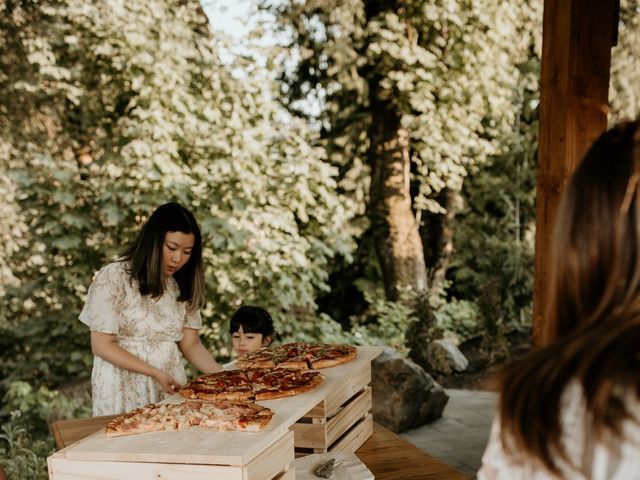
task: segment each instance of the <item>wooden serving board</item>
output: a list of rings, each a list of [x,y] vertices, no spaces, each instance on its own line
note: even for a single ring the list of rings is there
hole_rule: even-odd
[[[254,458],[283,436],[292,424],[302,417],[320,402],[339,393],[353,375],[363,370],[381,351],[381,347],[358,347],[357,357],[351,362],[335,367],[320,370],[325,376],[325,382],[315,389],[304,394],[280,399],[257,402],[273,410],[274,417],[266,429],[258,433],[242,432],[218,432],[196,427],[175,431],[158,432],[111,438],[102,430],[56,453],[71,461],[104,461],[182,463],[209,465],[224,465],[239,466],[246,465]],[[173,402],[182,401],[181,397],[176,395],[167,400]]]

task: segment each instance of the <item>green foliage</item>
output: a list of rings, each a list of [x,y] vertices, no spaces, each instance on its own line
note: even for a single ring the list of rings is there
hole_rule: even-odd
[[[77,319],[94,271],[120,253],[155,206],[174,199],[193,209],[204,233],[207,293],[204,338],[216,354],[227,355],[226,318],[242,302],[260,303],[273,312],[279,330],[290,336],[312,336],[335,328],[328,319],[312,322],[316,292],[327,288],[327,265],[336,254],[349,258],[353,246],[346,226],[351,214],[351,203],[336,193],[336,170],[315,145],[315,134],[300,120],[286,117],[272,100],[273,80],[262,70],[239,80],[219,58],[220,41],[211,36],[208,22],[196,2],[164,0],[121,2],[52,1],[0,3],[3,13],[0,33],[11,47],[0,51],[3,76],[0,83],[2,147],[0,187],[11,202],[0,214],[0,221],[14,226],[2,248],[0,272],[7,281],[0,292],[2,325],[13,341],[0,357],[4,390],[16,379],[49,386],[89,375],[91,362],[87,330]],[[240,58],[234,68],[248,67],[247,61]]]
[[[272,2],[281,27],[292,43],[268,54],[267,66],[278,65],[282,83],[250,59],[236,54],[230,62],[222,62],[219,51],[231,51],[223,38],[213,38],[197,1],[160,0],[119,2],[62,0],[0,2],[0,248],[0,394],[3,398],[0,460],[12,478],[45,478],[44,459],[53,449],[46,423],[54,418],[89,415],[89,399],[59,392],[59,385],[88,378],[92,359],[86,328],[77,319],[94,271],[118,256],[156,205],[175,199],[192,208],[204,231],[207,296],[203,337],[217,357],[229,357],[226,320],[241,302],[262,304],[272,312],[282,341],[299,340],[391,345],[405,352],[418,347],[407,341],[415,326],[418,340],[441,329],[454,331],[461,340],[485,332],[486,346],[494,348],[504,331],[530,323],[541,2],[465,0],[404,2],[402,9],[379,8],[370,0],[319,0]],[[413,307],[385,300],[365,212],[368,196],[369,82],[375,79],[386,88],[410,135],[412,202],[424,228],[428,212],[443,213],[436,196],[446,186],[461,193],[462,203],[454,224],[454,256],[441,297]],[[633,2],[623,1],[619,45],[614,51],[612,84],[614,117],[634,115],[637,110],[637,62],[632,62],[639,26]],[[275,98],[281,99],[290,112],[284,113]]]
[[[290,40],[281,55],[282,100],[292,113],[317,123],[321,134],[320,144],[326,149],[330,161],[340,169],[339,187],[356,203],[358,214],[364,214],[369,197],[369,128],[372,116],[371,85],[378,85],[401,119],[401,125],[409,133],[410,175],[412,208],[423,232],[434,228],[432,214],[447,214],[445,207],[437,200],[444,187],[458,193],[466,176],[512,146],[512,137],[518,134],[523,88],[532,88],[530,74],[521,67],[531,56],[533,38],[540,37],[541,5],[523,1],[464,1],[442,2],[423,0],[404,3],[361,0],[337,1],[310,1],[262,2],[265,8],[275,14],[278,27]],[[380,273],[369,267],[373,246],[366,237],[370,232],[368,223],[360,218],[358,237],[357,267],[338,262],[338,273],[332,276],[332,291],[321,303],[345,326],[350,318],[361,315],[375,296],[356,297],[357,305],[343,301],[360,279],[372,283],[381,282]],[[402,336],[387,324],[378,331],[398,340]],[[370,307],[386,318],[386,308],[377,304]],[[428,251],[434,258],[444,254],[440,251]],[[427,263],[434,266],[438,262],[428,257]],[[346,306],[340,311],[335,305],[339,303]],[[410,314],[391,308],[399,315]],[[522,148],[535,148],[531,143]],[[403,329],[412,322],[404,321]]]
[[[409,306],[409,302],[394,302],[386,299],[384,293],[381,289],[374,290],[364,287],[364,294],[368,307],[361,315],[352,317],[353,326],[352,331],[354,336],[366,339],[366,343],[374,344],[379,342],[374,339],[383,339],[384,344],[401,351],[407,351],[405,335],[410,324],[416,320],[416,310]]]
[[[462,300],[452,299],[443,303],[435,310],[436,324],[443,332],[445,336],[450,333],[454,334],[454,339],[459,342],[463,342],[479,335],[483,333],[481,325],[478,316],[478,309],[475,303],[467,300]]]
[[[450,284],[446,294],[455,301],[473,302],[476,306],[482,332],[490,343],[511,328],[525,328],[529,326],[532,299],[533,253],[535,218],[535,162],[537,123],[534,116],[521,124],[522,132],[514,136],[511,150],[505,155],[493,159],[486,167],[471,175],[465,183],[463,190],[465,206],[455,219],[455,255],[448,272]]]
[[[62,418],[73,418],[90,416],[91,412],[90,402],[81,396],[64,394],[56,390],[51,390],[44,386],[35,388],[25,381],[15,381],[9,385],[2,402],[3,407],[0,411],[0,419],[5,420],[1,428],[0,439],[0,461],[10,478],[31,479],[42,479],[47,478],[46,458],[54,451],[53,439],[49,432],[48,424],[54,420]]]
[[[611,111],[609,119],[610,124],[623,120],[635,119],[640,112],[640,96],[638,88],[640,84],[640,66],[637,61],[637,52],[640,47],[640,9],[637,0],[621,0],[617,42],[612,51],[610,90],[609,94]]]
[[[0,426],[0,463],[7,473],[8,478],[18,478],[22,480],[43,480],[48,478],[46,459],[53,451],[52,442],[40,438],[36,440],[19,420],[13,420]]]
[[[3,399],[2,415],[9,415],[13,418],[21,418],[23,422],[31,424],[31,431],[36,430],[37,425],[60,418],[68,418],[89,416],[91,412],[88,399],[76,394],[71,395],[62,393],[58,390],[52,390],[44,386],[36,388],[24,381],[15,381],[10,384]]]
[[[472,1],[458,2],[414,1],[405,5],[361,0],[339,1],[265,2],[277,16],[280,28],[292,37],[284,56],[282,70],[284,103],[295,113],[318,121],[322,127],[323,141],[332,162],[341,167],[341,186],[360,200],[366,199],[367,177],[365,154],[368,147],[367,127],[370,118],[368,80],[378,79],[402,117],[402,124],[410,132],[415,191],[413,202],[415,210],[441,211],[432,198],[445,186],[459,189],[470,165],[475,165],[500,150],[499,137],[510,131],[516,117],[513,100],[520,77],[515,65],[527,57],[527,33],[537,26],[531,20],[533,7],[526,2]],[[320,105],[319,109],[308,109],[309,103]],[[297,54],[291,62],[291,49]]]
[[[497,349],[505,334],[513,328],[523,329],[530,327],[533,290],[533,263],[535,220],[535,199],[539,88],[540,50],[539,36],[533,27],[520,31],[529,56],[518,65],[520,82],[514,100],[517,113],[516,122],[511,133],[502,138],[504,153],[490,158],[486,163],[472,170],[462,189],[463,206],[457,213],[454,222],[454,256],[447,273],[448,283],[446,296],[451,305],[442,310],[449,312],[462,308],[458,314],[463,318],[447,322],[463,340],[474,333],[483,335],[487,350]],[[530,24],[541,26],[541,10],[532,7],[528,12]],[[470,323],[475,318],[477,322],[475,326]],[[471,316],[470,308],[476,311]]]

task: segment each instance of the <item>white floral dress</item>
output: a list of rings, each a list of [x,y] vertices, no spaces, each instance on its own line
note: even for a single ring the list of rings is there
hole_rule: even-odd
[[[580,472],[561,459],[555,459],[562,473],[560,477],[552,476],[532,460],[507,454],[502,443],[500,422],[498,416],[494,421],[489,441],[482,459],[482,466],[477,475],[477,480],[640,480],[640,404],[632,393],[625,398],[625,404],[632,418],[622,423],[623,440],[611,440],[609,447],[596,438],[588,422],[584,397],[582,388],[575,380],[567,386],[561,397],[561,416],[560,420],[563,433],[561,439],[561,443],[572,464],[580,467]]]
[[[181,384],[187,382],[182,357],[176,342],[181,341],[183,327],[200,329],[202,324],[199,310],[188,312],[185,302],[178,302],[179,288],[175,280],[171,278],[163,295],[155,299],[140,294],[137,281],[131,278],[127,271],[128,263],[115,261],[97,272],[89,289],[86,302],[79,318],[93,331],[114,334],[120,346],[153,366],[170,374]],[[119,368],[94,355],[92,382],[93,416],[108,415],[126,412],[151,402],[157,402],[167,395],[151,377]]]

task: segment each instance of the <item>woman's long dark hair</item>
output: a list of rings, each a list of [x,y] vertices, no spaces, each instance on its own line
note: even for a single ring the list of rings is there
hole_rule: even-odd
[[[204,281],[202,259],[202,241],[200,229],[193,215],[189,210],[177,203],[172,202],[162,205],[155,210],[142,228],[135,241],[123,254],[122,261],[130,261],[130,275],[138,281],[141,294],[157,298],[165,292],[165,286],[162,269],[163,246],[167,232],[180,232],[194,235],[195,239],[194,245],[189,259],[185,265],[173,275],[180,289],[179,301],[187,301],[190,308],[200,308],[204,300]]]
[[[552,263],[546,319],[551,327],[548,334],[549,346],[534,352],[507,368],[503,373],[500,409],[503,445],[513,454],[520,452],[537,460],[552,473],[559,474],[558,459],[570,460],[562,447],[561,396],[570,381],[576,380],[583,387],[590,430],[604,444],[622,435],[622,422],[631,417],[625,406],[624,397],[630,393],[640,398],[640,257],[639,253],[640,229],[638,183],[640,175],[640,131],[636,122],[619,124],[601,136],[593,145],[575,172],[560,204],[552,244]],[[585,466],[573,465],[579,471]]]

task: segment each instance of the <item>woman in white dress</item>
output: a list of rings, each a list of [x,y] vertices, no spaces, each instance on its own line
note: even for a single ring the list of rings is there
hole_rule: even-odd
[[[556,258],[551,265],[549,288],[547,347],[535,351],[506,369],[503,375],[499,409],[478,476],[479,480],[498,479],[564,479],[625,480],[640,479],[640,194],[640,129],[637,122],[619,125],[601,136],[593,145],[577,169],[565,193],[559,209],[551,251]]]
[[[177,390],[186,380],[182,356],[203,373],[208,373],[222,369],[200,341],[198,330],[202,325],[200,314],[204,288],[201,233],[197,223],[190,211],[176,203],[168,203],[157,208],[143,227],[135,242],[118,261],[107,265],[97,272],[91,285],[79,319],[91,329],[91,346],[94,357],[92,376],[93,415],[97,416],[122,413],[161,399]]]

